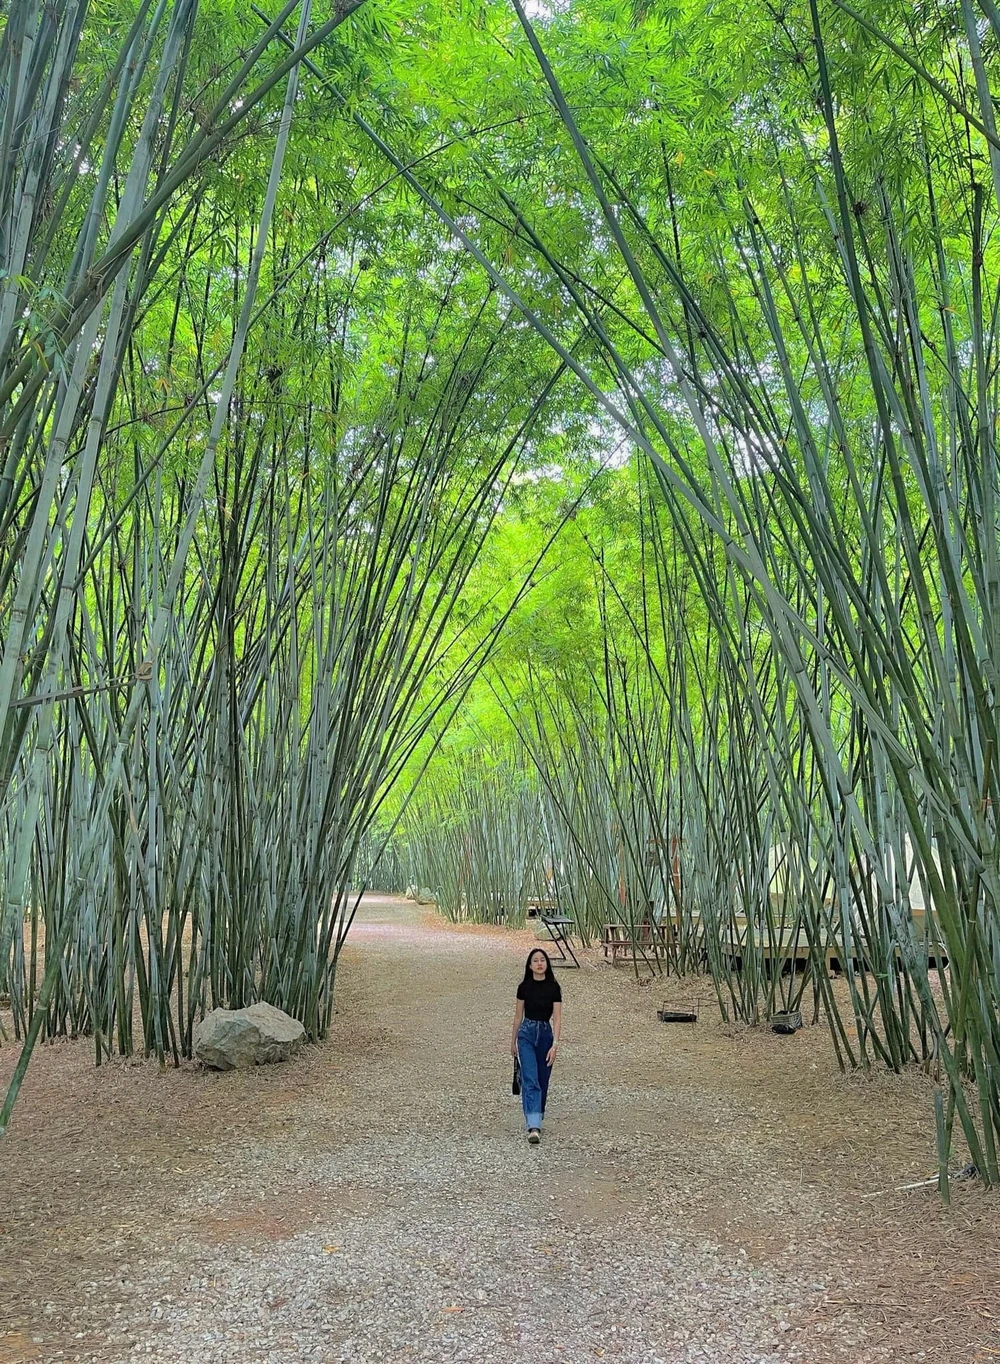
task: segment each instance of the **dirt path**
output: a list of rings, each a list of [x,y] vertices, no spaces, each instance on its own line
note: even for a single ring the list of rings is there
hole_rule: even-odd
[[[1000,1200],[966,1184],[946,1212],[932,1190],[881,1194],[934,1171],[929,1093],[920,1079],[842,1079],[820,1027],[788,1039],[723,1028],[709,999],[696,1028],[668,1028],[654,1020],[661,997],[689,995],[684,985],[645,987],[586,953],[582,971],[562,973],[567,1021],[543,1145],[525,1144],[506,1053],[512,997],[531,935],[451,928],[402,901],[368,898],[342,966],[337,1024],[329,1041],[290,1065],[220,1077],[191,1066],[161,1074],[150,1063],[94,1068],[86,1042],[50,1047],[36,1057],[14,1125],[0,1148],[0,1364],[63,1359],[115,1364],[141,1359],[183,1364],[402,1364],[406,1361],[618,1361],[622,1364],[824,1364],[913,1359],[955,1364],[1000,1358],[1000,1289],[996,1261]],[[10,1047],[0,1050],[0,1082],[15,1060]]]

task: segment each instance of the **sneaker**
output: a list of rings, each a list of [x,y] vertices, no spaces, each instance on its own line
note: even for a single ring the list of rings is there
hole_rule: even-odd
[[[531,1128],[528,1133],[527,1139],[529,1143],[535,1145],[540,1143],[540,1131],[535,1128]]]

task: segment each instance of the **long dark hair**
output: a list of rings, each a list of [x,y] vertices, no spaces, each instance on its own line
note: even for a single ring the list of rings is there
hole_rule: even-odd
[[[548,981],[554,981],[555,979],[550,958],[545,950],[535,946],[529,953],[525,966],[524,982],[533,981],[534,975],[531,969],[531,959],[536,953],[540,953],[545,958],[546,964],[546,971],[544,979]]]

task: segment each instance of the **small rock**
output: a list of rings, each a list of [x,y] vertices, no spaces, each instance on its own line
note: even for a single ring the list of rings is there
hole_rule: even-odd
[[[305,1030],[302,1024],[274,1006],[261,1002],[239,1010],[215,1009],[194,1029],[194,1053],[202,1064],[215,1069],[228,1070],[287,1060],[299,1051],[305,1038]]]

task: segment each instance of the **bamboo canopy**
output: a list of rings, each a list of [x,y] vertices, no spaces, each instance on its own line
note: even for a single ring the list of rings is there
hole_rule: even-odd
[[[957,1139],[985,1180],[1000,1183],[1000,860],[997,855],[1000,623],[996,357],[1000,146],[995,117],[998,14],[985,0],[950,7],[807,0],[785,7],[622,0],[410,4],[407,0],[287,0],[282,7],[139,0],[101,15],[85,0],[14,0],[0,20],[0,1034],[24,1045],[0,1118],[4,1130],[35,1045],[58,1033],[91,1036],[98,1064],[115,1050],[180,1060],[205,1009],[268,998],[323,1038],[358,892],[366,883],[429,886],[451,915],[519,924],[529,899],[555,900],[587,943],[620,928],[636,971],[707,972],[723,1014],[755,1024],[808,1001],[844,1066],[922,1067],[932,1078],[943,1189]]]

